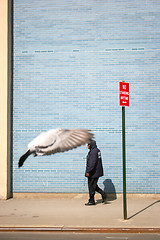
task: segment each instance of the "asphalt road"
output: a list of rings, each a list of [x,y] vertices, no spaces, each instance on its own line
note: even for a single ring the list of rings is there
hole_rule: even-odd
[[[23,232],[0,232],[0,240],[160,240],[160,234],[134,234],[130,233],[128,234],[122,234],[116,233],[118,234],[112,233],[113,234],[105,233],[58,233],[49,233]]]

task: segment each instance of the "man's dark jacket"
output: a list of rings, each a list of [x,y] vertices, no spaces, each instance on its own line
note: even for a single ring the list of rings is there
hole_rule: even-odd
[[[98,178],[102,176],[103,176],[103,168],[102,164],[101,153],[100,151],[97,147],[96,143],[93,139],[90,144],[90,150],[87,156],[87,162],[86,169],[86,173],[89,173],[89,177],[92,178]]]

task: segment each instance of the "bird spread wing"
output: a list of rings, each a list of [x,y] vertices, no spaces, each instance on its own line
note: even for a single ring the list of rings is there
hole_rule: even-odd
[[[57,143],[59,147],[59,151],[62,152],[70,150],[79,146],[83,145],[87,143],[93,138],[93,134],[88,130],[84,129],[77,129],[65,130],[63,129],[61,133],[59,133],[58,139]]]
[[[40,136],[45,138],[44,139],[45,144],[42,144],[40,147],[40,143],[37,147],[38,152],[36,153],[39,155],[48,155],[60,152],[64,152],[85,144],[89,142],[93,137],[93,135],[90,130],[82,129],[70,129],[72,130],[64,129],[54,129],[52,133],[52,130],[49,131],[47,136]],[[53,140],[48,140],[48,138],[51,139]],[[44,141],[40,142],[43,143],[43,142]],[[47,142],[48,144],[48,145],[46,144]]]

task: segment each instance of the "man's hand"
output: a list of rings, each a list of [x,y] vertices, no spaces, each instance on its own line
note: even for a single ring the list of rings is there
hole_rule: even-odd
[[[88,177],[89,177],[89,173],[86,173],[85,176]]]

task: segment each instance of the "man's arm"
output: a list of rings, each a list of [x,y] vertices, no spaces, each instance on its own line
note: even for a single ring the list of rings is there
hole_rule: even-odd
[[[87,163],[86,174],[87,174],[91,173],[94,169],[96,165],[97,161],[97,153],[98,155],[97,151],[91,151],[90,154],[89,159]]]

